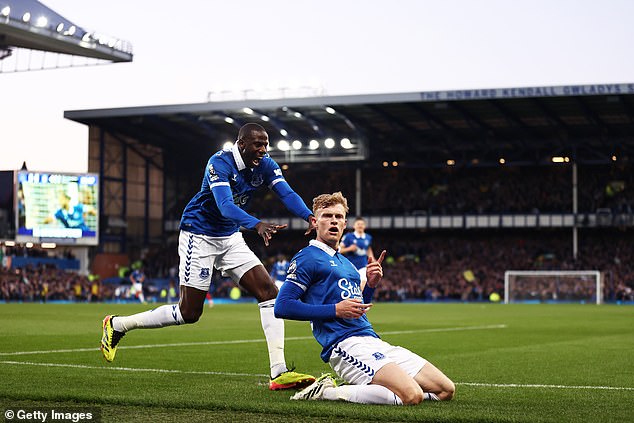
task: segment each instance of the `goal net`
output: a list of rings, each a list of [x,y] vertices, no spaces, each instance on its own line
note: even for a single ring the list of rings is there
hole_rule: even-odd
[[[569,302],[602,304],[602,282],[601,271],[530,271],[508,270],[505,274],[505,288],[504,303],[519,302]]]

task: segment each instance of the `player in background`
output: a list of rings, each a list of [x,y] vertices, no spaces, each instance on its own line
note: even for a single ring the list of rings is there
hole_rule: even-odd
[[[131,283],[132,289],[136,298],[138,298],[141,303],[145,304],[145,300],[143,290],[143,284],[145,281],[146,277],[141,267],[132,271],[129,276],[129,279]]]
[[[90,230],[85,221],[85,214],[89,214],[96,215],[96,211],[94,207],[80,203],[71,204],[71,196],[66,192],[61,192],[59,195],[59,200],[60,206],[56,211],[53,216],[49,216],[45,218],[43,223],[49,224],[56,220],[58,222],[65,228],[78,228],[86,231]]]
[[[312,214],[303,201],[286,182],[278,165],[267,153],[269,141],[268,134],[261,125],[249,123],[240,128],[237,140],[231,148],[218,151],[207,162],[200,191],[192,198],[184,210],[180,225],[179,248],[179,276],[181,293],[179,304],[165,305],[149,311],[129,316],[105,316],[103,323],[102,352],[107,361],[113,361],[120,338],[129,331],[138,328],[153,328],[197,322],[202,313],[214,267],[257,298],[263,329],[268,346],[271,379],[269,386],[271,390],[297,388],[310,384],[316,379],[312,376],[298,373],[287,368],[284,352],[284,320],[275,318],[273,309],[278,291],[261,262],[246,244],[239,230],[240,226],[257,231],[267,247],[273,235],[287,226],[261,221],[245,212],[254,190],[266,187],[272,190],[293,214],[307,221]],[[307,233],[312,229],[310,224]]]
[[[271,278],[277,287],[279,289],[280,289],[285,280],[289,265],[289,262],[283,254],[279,254],[276,256],[276,260],[271,269],[270,274]]]
[[[376,261],[371,258],[367,268],[367,284],[362,291],[358,273],[352,263],[336,250],[346,225],[347,201],[341,192],[332,194],[322,194],[314,199],[312,220],[317,232],[316,238],[294,256],[291,262],[285,283],[279,293],[275,307],[276,316],[287,319],[310,320],[315,338],[323,347],[321,357],[348,384],[338,386],[330,374],[323,375],[313,384],[291,397],[296,400],[339,400],[367,404],[413,405],[425,400],[448,400],[453,397],[455,389],[453,382],[431,363],[405,348],[390,345],[380,339],[367,318],[366,313],[372,305],[371,300],[375,289],[382,277],[382,262],[385,256],[384,250]]]
[[[372,236],[365,232],[366,226],[365,220],[361,217],[356,217],[353,224],[354,231],[344,235],[339,246],[339,252],[345,256],[355,267],[358,271],[361,279],[361,288],[362,290],[366,282],[366,267],[369,259],[374,259],[374,255],[371,246],[372,240]]]

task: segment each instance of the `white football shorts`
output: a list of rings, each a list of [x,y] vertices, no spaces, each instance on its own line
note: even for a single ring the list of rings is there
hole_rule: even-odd
[[[369,336],[351,337],[338,343],[333,350],[329,362],[330,366],[336,373],[340,377],[350,384],[359,385],[366,385],[371,383],[376,373],[385,365],[389,363],[395,363],[409,375],[413,377],[423,368],[428,361],[405,348],[398,346],[393,346],[381,339]]]
[[[246,244],[241,233],[237,232],[227,237],[213,237],[191,233],[186,231],[181,231],[179,235],[179,280],[181,285],[192,287],[207,292],[210,286],[212,273],[214,268],[222,271],[223,276],[229,276],[237,285],[245,272],[262,263]]]

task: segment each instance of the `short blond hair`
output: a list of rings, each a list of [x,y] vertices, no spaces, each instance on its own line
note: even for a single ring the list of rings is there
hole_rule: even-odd
[[[341,191],[330,194],[322,194],[318,196],[313,199],[313,214],[316,215],[316,212],[321,209],[330,207],[335,205],[340,204],[344,207],[345,212],[348,213],[349,210],[346,197],[343,196]]]

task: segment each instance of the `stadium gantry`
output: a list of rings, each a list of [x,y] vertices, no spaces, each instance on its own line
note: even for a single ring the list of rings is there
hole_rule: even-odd
[[[7,73],[59,68],[96,65],[121,62],[131,62],[133,58],[132,45],[127,41],[83,28],[36,0],[1,0],[0,5],[0,73]]]

